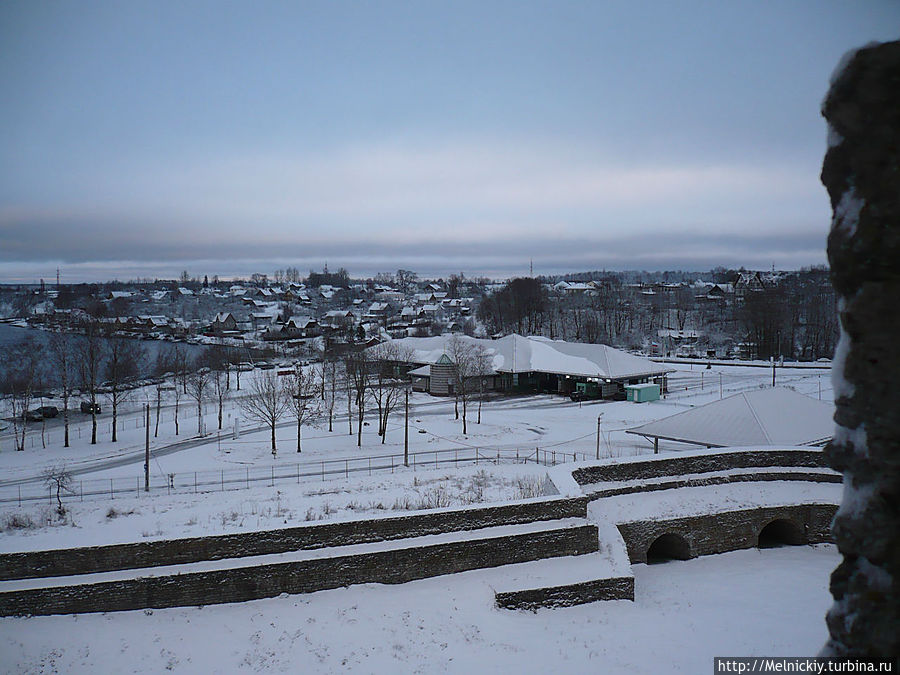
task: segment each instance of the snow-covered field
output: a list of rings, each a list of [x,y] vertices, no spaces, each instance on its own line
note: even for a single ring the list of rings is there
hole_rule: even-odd
[[[526,613],[494,609],[492,588],[502,584],[497,570],[482,570],[395,586],[370,585],[231,605],[95,615],[0,619],[0,672],[232,672],[237,670],[307,672],[491,672],[506,668],[520,672],[708,672],[714,655],[812,655],[827,637],[823,618],[830,601],[826,582],[839,557],[832,546],[742,551],[655,566],[635,565],[636,600]],[[399,467],[386,471],[248,483],[246,489],[141,492],[144,430],[137,399],[123,416],[119,443],[110,443],[108,416],[101,419],[99,445],[88,445],[85,421],[69,449],[62,448],[59,427],[46,431],[47,447],[42,449],[39,433],[25,452],[12,452],[9,432],[0,437],[0,498],[8,498],[49,465],[64,464],[76,473],[64,520],[55,515],[51,501],[0,504],[0,551],[63,547],[286,527],[321,520],[395,515],[419,509],[539,496],[548,471],[564,492],[566,468],[517,463]],[[597,451],[597,419],[601,415],[600,455],[612,459],[652,453],[652,444],[624,430],[741,391],[771,385],[771,370],[728,365],[708,369],[681,363],[670,379],[671,395],[656,403],[574,403],[562,397],[532,396],[487,402],[479,425],[471,408],[467,435],[463,435],[451,401],[416,394],[411,397],[410,451],[414,453],[478,449],[486,455],[544,452],[559,459],[592,459]],[[332,433],[322,422],[303,428],[303,453],[296,454],[296,427],[287,419],[278,428],[278,457],[273,461],[266,431],[230,434],[239,411],[233,400],[226,405],[226,434],[209,436],[186,448],[174,444],[197,436],[196,409],[182,400],[180,434],[175,437],[171,406],[164,408],[158,437],[152,439],[151,482],[202,472],[277,471],[305,462],[362,461],[374,455],[402,455],[404,432],[402,411],[393,415],[384,445],[375,432],[377,420],[364,427],[362,448],[348,432],[345,408],[338,404]],[[752,505],[839,500],[840,485],[771,482],[722,485],[621,496],[593,503],[591,517],[609,523],[639,514],[671,515]],[[778,369],[778,384],[822,400],[832,400],[828,370]],[[77,498],[79,486],[97,480],[134,487],[131,495]],[[662,442],[662,453],[682,452],[691,446]],[[206,405],[206,429],[215,428],[215,409]]]
[[[86,432],[67,449],[61,447],[60,428],[44,434],[54,441],[45,449],[39,446],[22,452],[0,451],[0,499],[11,500],[0,504],[0,551],[203,534],[282,526],[331,517],[352,517],[421,508],[524,497],[522,485],[544,474],[535,464],[477,466],[399,467],[404,441],[403,411],[393,414],[384,445],[376,432],[377,420],[364,427],[362,447],[357,447],[345,417],[336,419],[331,433],[324,422],[303,429],[303,453],[296,453],[296,426],[286,419],[278,430],[279,456],[273,461],[267,431],[206,437],[195,447],[169,452],[171,444],[197,437],[196,409],[182,401],[180,435],[175,437],[172,408],[164,408],[157,439],[151,434],[151,494],[143,496],[143,452],[145,431],[139,410],[123,416],[119,442],[110,443],[107,418],[101,420],[100,444],[89,445]],[[744,390],[771,385],[771,372],[763,368],[719,365],[709,370],[682,363],[671,377],[671,395],[653,403],[606,402],[574,403],[562,397],[537,395],[486,402],[479,425],[471,408],[466,436],[454,416],[453,401],[417,394],[411,397],[410,448],[415,462],[431,462],[435,451],[479,452],[492,457],[499,449],[510,459],[540,450],[548,461],[593,458],[597,451],[597,417],[602,414],[600,457],[615,458],[652,453],[652,444],[623,430]],[[365,457],[395,454],[396,471],[318,476],[305,476],[300,480],[265,481],[227,484],[228,476],[256,475],[264,479],[273,469],[293,476],[300,463],[323,462],[326,468],[343,466],[334,460],[356,459],[358,469],[367,467]],[[65,464],[73,473],[72,492],[66,501],[69,512],[63,522],[53,515],[52,491],[36,482],[19,486],[19,482],[39,475],[44,466]],[[826,370],[779,369],[779,383],[815,397],[821,387],[824,400],[829,394]],[[82,500],[79,494],[115,486],[115,498],[99,496]],[[210,479],[215,484],[192,492],[195,473]],[[226,429],[240,412],[232,400],[225,409]],[[661,442],[662,452],[680,452],[692,446]],[[39,502],[16,502],[20,493],[46,496]],[[215,411],[210,404],[205,419],[208,428],[215,428]],[[168,480],[186,489],[169,495]],[[473,486],[473,475],[484,476]],[[249,373],[241,379],[246,390]]]
[[[362,477],[252,488],[247,490],[150,496],[130,496],[107,500],[69,501],[65,519],[58,517],[49,503],[7,508],[0,521],[6,530],[0,537],[0,552],[86,546],[290,527],[325,520],[353,520],[366,517],[403,515],[416,510],[495,502],[543,496],[543,484],[547,469],[536,464],[522,465],[509,464],[383,473]]]
[[[598,415],[602,415],[601,456],[609,458],[652,452],[650,442],[624,433],[626,429],[740,392],[772,385],[768,369],[742,366],[714,366],[711,370],[688,364],[668,364],[678,370],[670,376],[670,393],[664,400],[641,404],[622,402],[586,402],[579,405],[559,396],[533,396],[489,401],[484,406],[481,424],[476,424],[475,404],[469,406],[467,435],[462,434],[461,424],[453,415],[453,401],[420,394],[411,395],[410,451],[425,452],[450,448],[519,449],[524,453],[538,449],[595,456]],[[79,412],[72,413],[71,448],[62,448],[61,419],[51,420],[41,439],[40,424],[30,424],[25,452],[12,452],[12,429],[0,434],[0,481],[37,475],[43,466],[63,463],[85,477],[141,477],[145,436],[142,402],[155,402],[155,389],[136,390],[119,421],[119,440],[112,444],[108,405],[99,421],[99,443],[90,445],[90,417]],[[266,430],[247,434],[253,423],[241,418],[238,425],[244,432],[234,439],[234,421],[242,416],[234,398],[246,394],[252,372],[242,376],[243,391],[230,390],[223,414],[223,430],[218,432],[215,407],[211,402],[204,405],[203,425],[198,424],[196,404],[183,397],[179,405],[180,433],[176,437],[172,395],[167,393],[156,437],[156,411],[152,410],[151,448],[154,474],[216,470],[273,463]],[[362,437],[362,447],[357,447],[355,434],[349,434],[345,398],[336,404],[333,431],[329,432],[323,418],[302,430],[303,455],[296,454],[297,428],[287,417],[280,423],[277,434],[278,454],[275,463],[331,459],[403,452],[404,418],[401,408],[392,414],[384,444],[376,433],[377,423],[371,405]],[[826,401],[832,400],[828,369],[778,369],[778,384]],[[200,425],[209,433],[206,444],[169,454],[160,451],[170,444],[196,437]],[[686,446],[662,441],[661,449],[679,450]]]
[[[840,558],[832,545],[742,551],[656,565],[635,565],[636,602],[619,601],[532,612],[514,612],[494,608],[491,584],[497,570],[474,571],[395,586],[369,585],[228,605],[90,615],[0,619],[0,671],[21,673],[142,672],[227,673],[231,672],[490,673],[711,673],[713,656],[814,655],[828,637],[823,617],[831,601],[827,587],[829,574]]]

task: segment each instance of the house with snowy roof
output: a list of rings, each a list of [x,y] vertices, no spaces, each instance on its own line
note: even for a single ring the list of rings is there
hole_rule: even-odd
[[[208,332],[215,334],[221,334],[227,332],[235,332],[238,328],[238,323],[235,317],[229,312],[219,312],[207,328]]]
[[[579,383],[591,383],[603,398],[623,398],[626,384],[658,383],[664,392],[667,384],[666,375],[672,370],[646,359],[605,345],[567,342],[534,336],[526,337],[514,334],[494,340],[447,334],[434,337],[411,337],[393,340],[405,358],[405,365],[409,368],[414,388],[436,394],[453,393],[444,389],[447,385],[445,367],[455,350],[451,340],[455,340],[473,353],[482,354],[486,389],[515,392],[544,392],[568,395],[575,391]],[[433,386],[431,379],[434,375],[438,378]]]

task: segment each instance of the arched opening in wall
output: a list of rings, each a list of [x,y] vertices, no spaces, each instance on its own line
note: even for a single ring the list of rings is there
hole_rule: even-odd
[[[686,560],[691,558],[690,544],[682,536],[671,533],[667,533],[657,538],[650,546],[647,552],[647,564],[654,564],[664,562],[671,560]]]
[[[765,526],[761,531],[758,538],[758,548],[772,548],[789,545],[805,545],[807,542],[807,538],[803,530],[795,522],[785,519],[776,519]]]

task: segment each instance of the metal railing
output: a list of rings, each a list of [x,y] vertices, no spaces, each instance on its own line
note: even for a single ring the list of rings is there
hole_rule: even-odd
[[[82,480],[74,478],[60,494],[62,502],[95,499],[111,499],[128,496],[134,497],[239,490],[253,487],[282,485],[331,479],[349,479],[351,475],[371,475],[375,472],[389,472],[485,464],[523,464],[532,463],[549,466],[576,461],[586,461],[592,459],[587,453],[540,449],[528,450],[460,448],[445,450],[409,452],[407,465],[402,453],[275,464],[238,469],[168,473],[151,475],[147,490],[143,476]],[[0,487],[0,503],[16,503],[20,505],[37,502],[56,503],[56,484],[26,483]]]

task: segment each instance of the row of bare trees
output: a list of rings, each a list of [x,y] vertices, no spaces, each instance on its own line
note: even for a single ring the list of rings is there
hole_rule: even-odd
[[[127,395],[127,384],[139,376],[144,368],[145,352],[138,342],[106,333],[98,322],[88,321],[82,325],[82,334],[51,333],[45,345],[30,336],[6,350],[0,365],[2,390],[7,399],[12,418],[15,449],[24,450],[27,431],[26,414],[37,401],[42,404],[48,389],[56,390],[62,402],[64,446],[69,447],[70,404],[77,390],[90,404],[92,421],[91,444],[97,444],[97,411],[101,392],[111,404],[113,417],[111,441],[117,441],[116,424],[120,405]],[[44,423],[41,424],[42,446],[46,447],[44,440]]]
[[[91,416],[91,444],[98,443],[98,413],[102,403],[109,406],[112,418],[110,428],[112,442],[118,442],[118,424],[123,405],[133,398],[137,379],[155,375],[156,413],[154,437],[158,436],[163,400],[169,392],[174,403],[175,435],[180,433],[181,402],[186,398],[196,403],[198,414],[198,433],[202,433],[202,406],[213,399],[218,404],[218,426],[222,428],[224,402],[231,387],[232,371],[240,390],[240,371],[232,368],[240,356],[222,347],[212,347],[195,356],[183,345],[170,345],[158,352],[155,362],[151,362],[140,342],[116,334],[96,321],[86,321],[80,325],[80,333],[53,332],[44,343],[30,336],[6,350],[0,360],[0,394],[4,394],[11,415],[16,450],[24,450],[27,431],[26,415],[36,403],[42,407],[50,389],[61,402],[64,447],[70,446],[70,416],[76,393]],[[42,421],[41,430],[43,442],[44,426]]]

